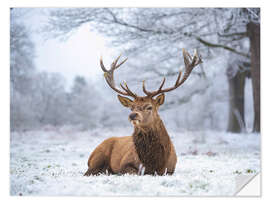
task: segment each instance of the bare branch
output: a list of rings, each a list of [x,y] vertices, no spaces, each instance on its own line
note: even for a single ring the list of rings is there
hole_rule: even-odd
[[[214,44],[210,42],[206,41],[199,37],[196,37],[197,40],[201,43],[207,46],[214,48],[222,48],[226,50],[230,51],[239,55],[249,58],[249,55],[245,53],[240,52],[230,47],[220,44]]]

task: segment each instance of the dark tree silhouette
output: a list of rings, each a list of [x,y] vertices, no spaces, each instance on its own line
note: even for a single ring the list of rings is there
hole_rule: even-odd
[[[252,81],[254,110],[255,115],[253,129],[254,132],[260,132],[260,24],[253,22],[251,22],[247,24],[247,30],[248,36],[250,40],[251,63],[251,73]]]

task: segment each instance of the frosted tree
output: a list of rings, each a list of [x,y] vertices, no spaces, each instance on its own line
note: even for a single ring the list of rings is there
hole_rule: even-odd
[[[251,73],[253,88],[254,108],[255,117],[254,122],[253,131],[258,132],[260,132],[260,23],[257,23],[252,21],[247,24],[247,33],[250,40],[251,61]]]
[[[18,21],[22,14],[16,10],[11,10],[10,39],[10,64],[11,88],[21,92],[26,92],[29,85],[29,79],[31,79],[31,74],[34,72],[35,68],[33,61],[35,50],[34,44],[30,38],[29,32],[23,24]]]
[[[65,82],[64,77],[57,73],[50,73],[42,72],[35,75],[35,82],[32,83],[33,89],[31,103],[32,109],[35,113],[35,118],[37,125],[41,126],[50,124],[51,125],[58,126],[66,123],[68,119],[66,109],[68,108],[67,101],[67,97],[65,89]]]
[[[99,126],[99,121],[100,123],[102,100],[100,94],[96,89],[92,83],[91,81],[87,81],[84,77],[80,76],[76,76],[74,79],[73,84],[71,91],[68,95],[68,103],[69,105],[67,110],[69,114],[69,119],[71,124],[75,125],[79,125],[83,129],[87,129]]]
[[[12,9],[10,15],[11,20],[10,27],[10,90],[11,98],[10,102],[11,108],[11,129],[20,128],[21,130],[25,126],[30,126],[34,119],[30,104],[30,94],[32,90],[32,86],[31,84],[33,80],[32,76],[35,71],[35,67],[33,61],[35,50],[34,45],[30,38],[30,34],[24,25],[19,22],[19,20],[23,13],[17,11],[17,9]]]
[[[260,24],[260,8],[242,8],[232,10],[226,21],[224,21],[223,29],[218,34],[220,43],[232,45],[238,48],[238,50],[244,50],[247,54],[247,56],[243,55],[240,57],[234,54],[230,53],[230,60],[228,60],[227,75],[229,85],[230,105],[229,116],[228,131],[236,132],[245,131],[245,125],[244,98],[245,82],[247,77],[252,79],[253,95],[254,111],[255,117],[253,127],[253,131],[260,132],[260,92],[260,54],[259,48],[260,44]],[[252,32],[249,25],[253,25],[255,31]]]

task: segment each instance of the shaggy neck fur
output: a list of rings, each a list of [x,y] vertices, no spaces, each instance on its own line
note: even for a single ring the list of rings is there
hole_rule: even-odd
[[[156,171],[160,175],[164,174],[165,169],[165,165],[168,159],[170,151],[171,144],[170,139],[162,121],[158,120],[154,126],[149,127],[145,128],[141,128],[135,127],[133,135],[133,139],[135,146],[136,150],[140,160],[145,168],[145,174],[155,174]]]

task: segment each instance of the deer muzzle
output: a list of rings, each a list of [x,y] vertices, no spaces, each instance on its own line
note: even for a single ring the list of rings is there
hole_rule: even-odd
[[[140,115],[138,113],[134,112],[132,112],[129,116],[129,120],[133,125],[137,125],[141,122]]]
[[[137,119],[135,118],[139,115],[136,113],[131,113],[129,116],[129,118],[131,121]]]

